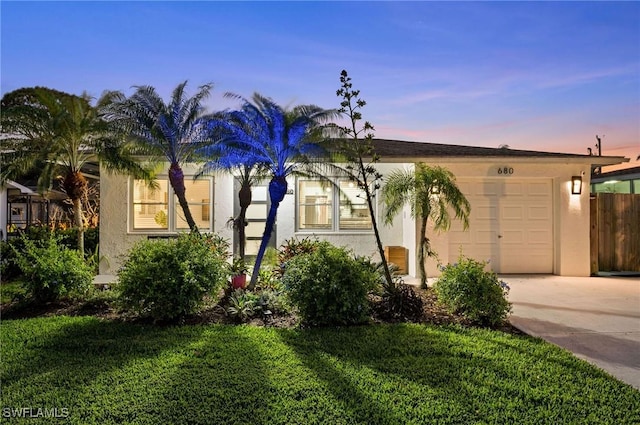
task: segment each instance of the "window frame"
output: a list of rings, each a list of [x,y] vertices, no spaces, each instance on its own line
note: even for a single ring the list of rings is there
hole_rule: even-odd
[[[127,212],[128,222],[128,232],[132,234],[143,234],[156,235],[154,234],[173,235],[181,233],[190,230],[187,228],[178,228],[178,219],[176,215],[181,208],[167,175],[158,175],[155,180],[166,181],[167,187],[167,228],[152,228],[136,227],[135,218],[135,205],[143,205],[138,203],[134,203],[134,199],[135,183],[140,179],[129,178],[127,201],[128,213]],[[214,232],[214,178],[210,176],[198,178],[198,181],[208,181],[209,185],[208,192],[209,200],[208,204],[202,203],[189,204],[190,208],[194,205],[208,207],[208,228],[204,229],[198,229],[207,232]],[[185,182],[193,180],[193,175],[185,175]],[[150,203],[148,205],[161,205],[160,203],[156,204]]]
[[[295,182],[295,232],[305,234],[373,234],[373,221],[370,217],[369,228],[341,228],[341,207],[342,203],[339,186],[341,182],[348,182],[350,179],[343,177],[332,177],[327,179],[331,189],[328,205],[331,211],[331,215],[330,219],[331,223],[329,227],[321,228],[307,228],[301,227],[301,209],[302,205],[301,198],[300,182],[308,181],[315,182],[321,182],[323,179],[305,178],[297,178]],[[377,214],[377,204],[374,202],[374,214]],[[365,200],[366,209],[368,213],[368,206]]]

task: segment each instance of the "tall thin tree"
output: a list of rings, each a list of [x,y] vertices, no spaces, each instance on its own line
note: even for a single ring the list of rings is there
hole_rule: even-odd
[[[336,95],[342,99],[339,111],[347,116],[349,121],[346,126],[337,127],[343,137],[338,158],[342,156],[348,164],[343,171],[364,191],[375,237],[376,244],[381,260],[386,281],[385,290],[392,291],[396,288],[384,252],[376,217],[376,210],[374,205],[376,192],[380,187],[380,182],[383,176],[378,171],[374,165],[380,160],[373,146],[373,125],[366,120],[360,128],[358,122],[362,120],[361,110],[367,102],[359,97],[360,91],[353,89],[353,85],[347,71],[343,70],[340,77],[341,86]]]

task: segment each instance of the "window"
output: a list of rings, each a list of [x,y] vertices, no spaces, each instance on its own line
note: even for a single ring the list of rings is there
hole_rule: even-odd
[[[632,193],[631,188],[631,180],[621,181],[613,180],[594,184],[594,192],[597,193],[605,192],[606,193]]]
[[[340,194],[339,221],[339,226],[340,230],[372,230],[372,224],[370,216],[365,192],[357,187],[357,184],[351,181],[340,180],[339,183]]]
[[[149,188],[143,180],[134,180],[132,186],[132,230],[170,231],[185,230],[189,228],[182,209],[166,177],[156,179],[159,187],[155,189]],[[211,189],[212,185],[210,179],[205,179],[193,181],[191,177],[185,176],[186,195],[190,210],[198,229],[207,231],[211,229],[212,215]]]
[[[297,194],[297,230],[308,231],[322,230],[327,231],[372,230],[372,224],[364,192],[353,182],[346,180],[336,180],[332,183],[318,180],[299,180]]]
[[[299,229],[310,230],[321,229],[332,230],[332,218],[333,187],[328,183],[324,183],[320,181],[306,181],[302,180],[298,182],[298,198],[299,206],[298,211],[299,225]]]

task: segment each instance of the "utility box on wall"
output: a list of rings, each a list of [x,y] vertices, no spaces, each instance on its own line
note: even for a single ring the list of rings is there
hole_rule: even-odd
[[[385,257],[388,262],[395,264],[398,268],[398,274],[408,274],[408,250],[401,246],[385,246],[384,249]]]

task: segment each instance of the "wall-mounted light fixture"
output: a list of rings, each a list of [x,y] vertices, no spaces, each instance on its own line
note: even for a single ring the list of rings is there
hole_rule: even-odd
[[[438,186],[432,186],[431,189],[431,194],[438,195],[436,194],[440,194],[440,187]]]
[[[571,193],[575,195],[577,195],[581,194],[582,186],[582,177],[580,176],[572,176],[571,181]]]

